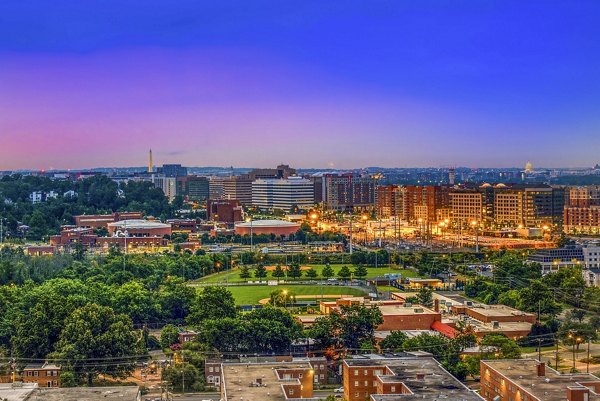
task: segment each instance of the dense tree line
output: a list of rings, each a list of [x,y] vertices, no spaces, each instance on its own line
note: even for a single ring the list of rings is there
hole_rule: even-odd
[[[0,253],[0,354],[14,354],[18,361],[35,360],[53,360],[62,365],[64,374],[76,380],[90,380],[100,373],[120,378],[128,375],[134,367],[133,363],[143,357],[150,344],[147,334],[143,328],[146,323],[163,322],[185,324],[186,320],[193,321],[194,316],[209,315],[204,309],[207,295],[186,284],[185,280],[199,277],[213,272],[222,255],[193,255],[189,253],[152,255],[125,255],[113,250],[107,255],[76,260],[75,255],[61,255],[45,257],[30,257],[15,249],[5,247]],[[85,363],[96,359],[99,363]],[[219,304],[224,305],[219,296]]]
[[[40,239],[46,236],[58,233],[60,225],[73,224],[73,216],[82,214],[109,213],[116,211],[140,211],[147,215],[163,218],[172,217],[176,205],[170,205],[162,190],[154,187],[150,182],[130,182],[118,184],[105,176],[98,175],[78,181],[64,180],[53,180],[46,177],[13,175],[0,178],[0,217],[6,219],[6,227],[11,237],[19,238],[25,236],[30,239]],[[48,192],[53,191],[58,194],[56,198],[50,198],[43,202],[34,204],[29,200],[29,195],[36,191]],[[78,196],[64,195],[69,191],[74,191]],[[22,225],[29,226],[28,230],[19,229]]]

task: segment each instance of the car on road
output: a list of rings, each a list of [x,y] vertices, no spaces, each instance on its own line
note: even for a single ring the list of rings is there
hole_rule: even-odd
[[[334,393],[343,393],[344,391],[344,387],[341,387],[334,389]]]

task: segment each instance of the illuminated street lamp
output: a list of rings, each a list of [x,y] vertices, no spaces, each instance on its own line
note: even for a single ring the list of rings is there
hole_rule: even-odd
[[[250,223],[250,233],[251,251],[254,251],[253,244],[253,221],[251,217],[248,217],[245,221]]]
[[[479,253],[479,226],[478,222],[474,220],[474,221],[471,222],[471,225],[475,227],[476,235],[476,253]]]

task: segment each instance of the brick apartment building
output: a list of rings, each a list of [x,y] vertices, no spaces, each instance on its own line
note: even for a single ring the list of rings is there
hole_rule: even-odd
[[[430,400],[443,399],[451,401],[482,401],[481,397],[469,389],[445,370],[427,353],[420,352],[416,353],[407,353],[407,357],[395,358],[388,358],[377,356],[358,359],[346,359],[343,364],[343,377],[344,397],[345,401],[372,401],[418,399]]]
[[[482,360],[480,364],[481,388],[480,393],[483,398],[489,401],[541,401],[545,400],[554,401],[600,401],[600,379],[592,374],[586,373],[562,374],[549,367],[542,362],[531,359],[523,359],[521,360],[494,360],[488,361]]]

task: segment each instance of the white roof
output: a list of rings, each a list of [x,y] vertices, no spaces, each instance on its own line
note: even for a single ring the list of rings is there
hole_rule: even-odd
[[[107,225],[110,227],[122,228],[133,229],[141,229],[162,228],[169,228],[172,226],[169,224],[162,223],[158,221],[143,220],[139,219],[133,219],[131,220],[124,220],[116,222],[110,223]]]
[[[252,224],[252,227],[300,227],[300,224],[292,222],[281,220],[254,220],[251,222],[243,222],[234,224],[237,227],[250,227]]]

